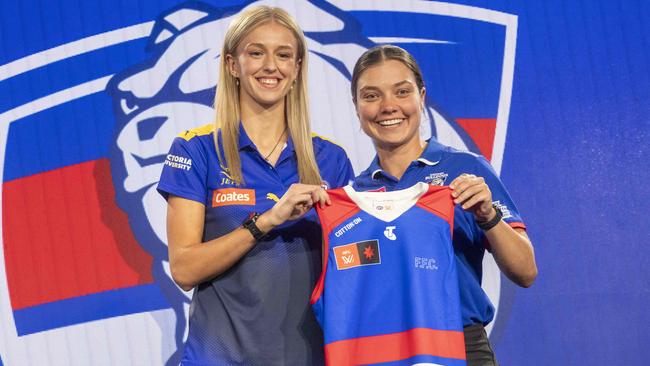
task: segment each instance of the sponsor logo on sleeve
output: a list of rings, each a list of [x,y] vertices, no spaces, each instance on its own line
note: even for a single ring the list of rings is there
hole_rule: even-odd
[[[255,205],[255,191],[252,189],[247,189],[228,188],[224,189],[218,189],[213,191],[212,207],[216,207],[234,205]]]
[[[507,206],[503,204],[502,205],[498,199],[497,201],[493,201],[493,205],[494,204],[499,208],[503,215],[502,219],[505,219],[513,217]]]
[[[337,269],[340,270],[367,265],[381,264],[378,240],[375,239],[348,244],[336,247],[333,248]]]
[[[172,168],[185,170],[188,171],[192,168],[192,159],[172,154],[168,154],[164,163],[164,165],[168,166]]]

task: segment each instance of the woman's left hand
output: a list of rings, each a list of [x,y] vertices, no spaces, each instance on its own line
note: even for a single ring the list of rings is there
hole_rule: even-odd
[[[452,196],[456,204],[460,204],[464,210],[472,213],[477,221],[487,221],[493,218],[496,213],[492,206],[492,197],[491,192],[483,177],[479,177],[472,174],[463,173],[451,182],[449,186],[452,190]]]

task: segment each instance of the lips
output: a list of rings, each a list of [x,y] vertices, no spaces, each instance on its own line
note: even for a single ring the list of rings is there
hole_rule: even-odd
[[[262,77],[259,77],[255,79],[264,87],[267,88],[274,88],[278,85],[280,80],[278,78]]]
[[[406,119],[404,118],[396,118],[392,119],[377,121],[378,124],[382,126],[390,126],[397,125],[404,121]]]

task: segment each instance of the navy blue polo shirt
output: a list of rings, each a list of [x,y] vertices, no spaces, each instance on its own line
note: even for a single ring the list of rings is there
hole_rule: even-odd
[[[192,299],[189,318],[189,332],[182,361],[182,365],[317,365],[323,363],[322,333],[309,307],[309,297],[321,270],[321,230],[316,213],[312,209],[302,219],[288,222],[274,229],[236,264],[224,273],[197,286]],[[170,194],[199,202],[205,206],[204,242],[224,235],[238,228],[251,212],[264,212],[270,209],[292,184],[299,181],[296,156],[291,138],[286,143],[275,166],[268,163],[260,154],[240,124],[239,147],[244,184],[236,187],[226,171],[220,167],[215,149],[214,130],[210,124],[184,133],[175,139],[166,160],[157,189],[166,199]],[[318,136],[312,138],[317,163],[322,177],[331,188],[346,185],[353,176],[351,164],[342,148]]]
[[[384,190],[389,191],[405,189],[419,182],[424,182],[435,185],[447,185],[464,172],[483,177],[491,190],[494,203],[498,205],[504,214],[504,220],[513,227],[526,228],[509,194],[486,159],[470,152],[460,151],[441,144],[432,138],[419,158],[411,163],[399,180],[382,170],[378,157],[374,159],[369,168],[363,172],[354,180],[353,187],[358,190]],[[457,204],[455,208],[453,242],[459,280],[463,326],[479,323],[488,324],[494,318],[494,307],[481,287],[482,273],[482,262],[487,243],[484,233],[477,225],[472,214],[465,211]]]

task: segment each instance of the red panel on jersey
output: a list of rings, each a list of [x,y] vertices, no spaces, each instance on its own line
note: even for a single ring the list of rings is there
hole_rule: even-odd
[[[6,274],[12,306],[14,310],[45,303],[98,292],[154,282],[151,275],[151,258],[137,243],[130,229],[127,217],[115,204],[113,187],[108,159],[99,159],[6,182],[3,186],[3,227]]]
[[[334,342],[325,346],[326,364],[339,366],[350,365],[372,364],[407,359],[421,354],[434,355],[441,357],[459,359],[465,359],[465,348],[463,332],[455,331],[446,331],[423,328],[416,328],[404,332],[375,336],[364,337]]]

